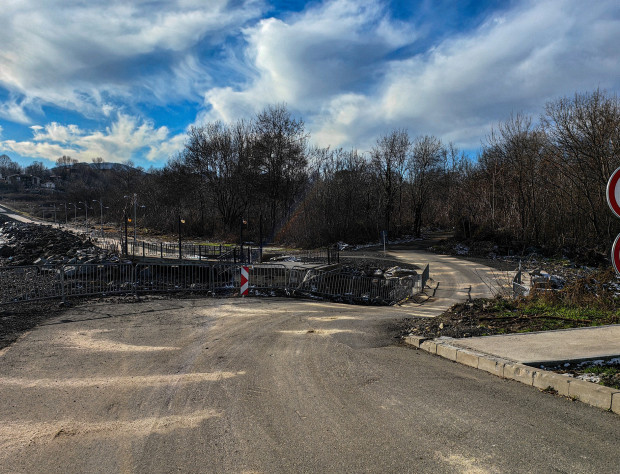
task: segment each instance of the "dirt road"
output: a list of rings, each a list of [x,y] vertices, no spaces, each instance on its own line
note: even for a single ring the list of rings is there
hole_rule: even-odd
[[[500,472],[614,472],[618,465],[617,442],[620,432],[617,416],[398,345],[394,338],[396,322],[414,312],[434,313],[451,299],[467,296],[466,287],[484,293],[488,286],[473,281],[484,269],[456,260],[427,255],[442,276],[436,300],[423,307],[384,308],[351,306],[283,299],[163,300],[152,298],[137,304],[98,303],[76,308],[32,330],[0,354],[0,472]]]

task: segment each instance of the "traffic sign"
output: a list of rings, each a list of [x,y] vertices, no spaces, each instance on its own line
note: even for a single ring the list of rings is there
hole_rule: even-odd
[[[249,267],[245,266],[242,266],[241,269],[240,288],[240,292],[242,296],[247,296],[249,293]]]
[[[612,264],[618,276],[620,276],[620,235],[618,235],[615,240],[612,246],[611,255]]]
[[[613,213],[618,217],[620,217],[620,168],[617,168],[612,174],[608,182],[607,187],[606,195],[608,204]]]

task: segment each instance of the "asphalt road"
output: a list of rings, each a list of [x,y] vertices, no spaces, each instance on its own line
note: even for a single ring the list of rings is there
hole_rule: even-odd
[[[455,259],[403,251],[399,257],[418,261],[431,260],[431,272],[440,283],[435,300],[399,308],[362,307],[282,299],[225,299],[167,300],[151,298],[141,303],[94,303],[73,309],[37,328],[0,353],[0,472],[533,472],[618,472],[620,429],[618,416],[399,345],[394,337],[394,323],[413,313],[432,315],[453,299],[464,299],[471,284],[473,293],[489,293],[492,284],[479,281],[495,274],[488,269]]]

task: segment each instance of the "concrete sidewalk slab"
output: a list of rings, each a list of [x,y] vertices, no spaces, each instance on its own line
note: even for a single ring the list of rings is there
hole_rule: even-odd
[[[450,345],[526,364],[532,364],[611,357],[620,355],[620,325],[605,326],[530,333],[490,336],[456,339],[450,339]]]
[[[620,390],[561,375],[534,366],[539,364],[609,357],[620,355],[620,325],[542,332],[457,339],[451,338],[439,338],[430,340],[416,336],[405,337],[405,343],[453,361],[505,378],[517,381],[543,390],[551,388],[561,395],[566,396],[620,415]]]

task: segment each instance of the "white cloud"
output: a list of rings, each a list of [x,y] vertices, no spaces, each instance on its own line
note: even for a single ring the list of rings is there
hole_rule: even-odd
[[[204,2],[155,0],[145,1],[96,0],[78,3],[61,0],[40,1],[36,0],[4,1],[0,14],[0,85],[15,94],[22,95],[28,99],[22,103],[11,102],[0,105],[0,116],[21,123],[29,123],[29,106],[36,103],[50,104],[92,115],[100,114],[105,103],[101,97],[110,96],[130,101],[139,89],[156,89],[172,69],[175,83],[189,82],[203,76],[204,71],[182,61],[177,65],[176,55],[187,56],[189,50],[201,42],[217,41],[260,14],[262,7],[260,2],[252,0],[232,5],[226,0]],[[126,70],[156,54],[160,63],[155,67],[150,62],[151,71],[140,70],[141,74],[131,74]],[[176,94],[198,94],[195,90],[184,86],[183,90],[174,89]]]
[[[466,148],[477,148],[493,124],[515,111],[537,114],[546,101],[579,91],[606,88],[612,92],[620,90],[620,6],[616,1],[583,2],[579,0],[524,1],[490,18],[477,29],[444,39],[414,56],[400,57],[389,53],[416,42],[416,32],[390,18],[377,2],[354,3],[347,0],[333,0],[284,20],[268,19],[244,31],[248,42],[247,59],[252,74],[247,83],[238,87],[213,88],[205,94],[205,111],[200,120],[229,119],[249,115],[269,103],[284,102],[304,116],[314,139],[321,145],[370,147],[378,135],[392,128],[408,128],[412,134],[433,134]]]
[[[336,94],[353,92],[371,85],[381,73],[376,66],[385,61],[384,57],[395,49],[416,41],[416,33],[409,26],[389,20],[387,12],[381,2],[369,0],[364,1],[336,0],[313,6],[302,13],[291,16],[287,21],[271,18],[262,20],[255,26],[243,30],[248,44],[246,55],[251,76],[248,83],[238,91],[229,86],[209,90],[205,95],[205,102],[209,110],[204,118],[229,120],[235,117],[246,116],[270,103],[285,102],[302,111],[315,112],[322,102],[328,101]]]
[[[15,99],[11,99],[3,103],[0,103],[0,118],[2,118],[16,123],[25,124],[29,123],[29,119],[24,111],[24,107],[29,104],[25,101],[18,103]]]
[[[101,157],[110,162],[120,162],[134,158],[135,154],[139,153],[151,161],[164,161],[176,151],[182,148],[185,134],[170,136],[169,130],[165,127],[155,127],[152,122],[138,120],[137,118],[119,113],[115,122],[103,131],[94,131],[82,130],[76,125],[63,125],[53,122],[44,126],[32,126],[33,134],[33,139],[26,141],[4,140],[0,142],[0,150],[11,151],[25,157],[49,159],[53,161],[63,155],[67,155],[84,162],[89,162],[96,157]]]
[[[247,117],[269,104],[285,102],[294,113],[304,118],[315,142],[322,145],[370,148],[378,135],[394,128],[406,128],[413,134],[433,134],[464,148],[477,148],[492,125],[515,111],[537,114],[547,100],[599,87],[614,92],[620,91],[620,4],[615,0],[560,0],[512,2],[477,28],[451,36],[431,31],[444,25],[416,25],[395,20],[385,0],[330,0],[309,3],[302,12],[261,19],[264,8],[260,1],[157,0],[68,2],[61,0],[7,0],[0,11],[0,87],[8,90],[8,98],[0,106],[0,118],[23,124],[34,124],[32,117],[48,105],[77,111],[87,117],[114,122],[107,129],[96,131],[54,122],[32,127],[33,138],[26,141],[0,141],[5,149],[21,148],[24,156],[55,158],[65,153],[87,162],[96,155],[110,161],[119,161],[139,155],[156,162],[182,148],[184,135],[171,136],[169,129],[135,117],[154,103],[175,109],[175,121],[185,105],[203,101],[204,108],[197,113],[196,122]]]

